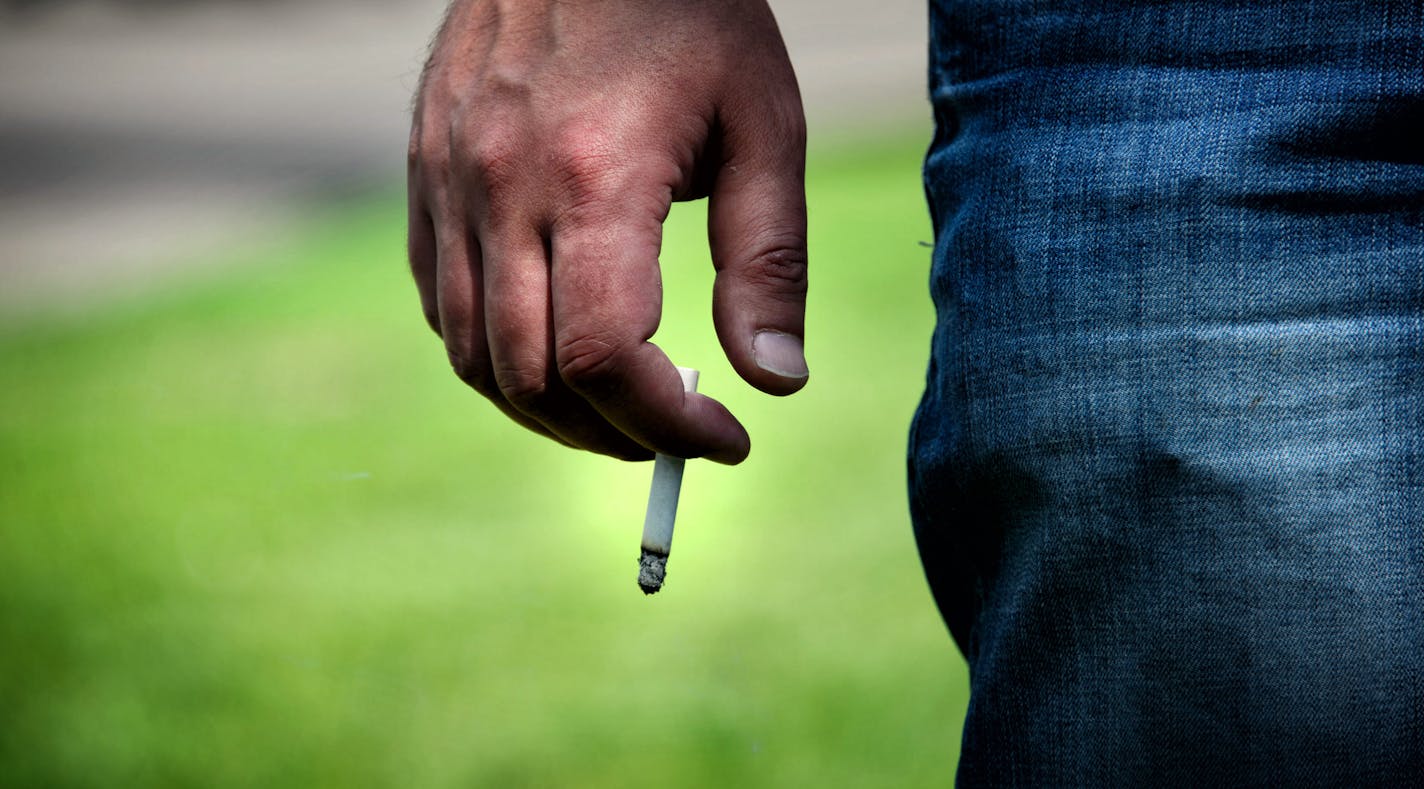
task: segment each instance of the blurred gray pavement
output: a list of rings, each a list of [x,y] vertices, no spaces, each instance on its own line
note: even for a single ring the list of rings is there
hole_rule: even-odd
[[[0,9],[0,311],[98,298],[135,288],[206,259],[222,260],[221,249],[279,233],[319,200],[401,182],[410,93],[445,3],[434,0],[175,3],[130,5],[91,0],[39,6],[22,13]],[[922,0],[772,0],[800,78],[814,145],[818,141],[916,124],[929,128],[924,97],[925,13]]]

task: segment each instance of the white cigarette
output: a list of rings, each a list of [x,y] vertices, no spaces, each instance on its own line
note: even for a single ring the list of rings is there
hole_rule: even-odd
[[[638,584],[645,594],[652,594],[660,590],[664,580],[667,560],[669,556],[685,460],[660,454],[655,455],[653,476],[643,530]],[[699,374],[696,369],[677,367],[686,392],[696,392]]]

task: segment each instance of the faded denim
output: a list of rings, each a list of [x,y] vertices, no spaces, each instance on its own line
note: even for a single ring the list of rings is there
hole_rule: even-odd
[[[964,786],[1406,786],[1424,782],[1424,2],[1318,0],[1014,2],[947,0],[932,3],[931,90],[938,128],[924,171],[937,238],[930,285],[938,314],[925,393],[911,432],[910,490],[915,529],[934,596],[971,669],[971,699],[958,778]]]

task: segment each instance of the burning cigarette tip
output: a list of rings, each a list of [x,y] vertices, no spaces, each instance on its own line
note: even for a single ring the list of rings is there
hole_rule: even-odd
[[[664,583],[667,559],[666,555],[658,554],[644,549],[641,554],[638,581],[638,585],[647,596],[659,591]]]

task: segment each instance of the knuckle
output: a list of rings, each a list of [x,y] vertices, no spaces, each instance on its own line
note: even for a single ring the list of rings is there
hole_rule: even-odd
[[[561,131],[554,143],[551,168],[556,178],[562,201],[568,211],[581,212],[611,200],[616,194],[619,169],[617,157],[606,135],[598,130],[579,125]]]
[[[448,137],[434,132],[442,128],[442,119],[437,115],[427,115],[417,112],[412,119],[411,128],[407,143],[407,158],[408,174],[429,176],[436,175],[448,164]]]
[[[505,172],[518,158],[522,143],[517,124],[502,121],[500,113],[484,112],[462,103],[451,113],[447,126],[446,145],[451,151],[457,165],[481,176],[491,172],[498,174]]]
[[[606,163],[599,161],[596,156],[564,157],[558,168],[558,184],[566,214],[575,217],[583,216],[610,202],[614,192],[612,187],[613,179]]]
[[[436,140],[431,140],[429,135],[423,135],[420,139],[412,142],[413,149],[410,153],[409,172],[411,176],[423,179],[427,187],[445,182],[451,158],[447,147]]]
[[[409,173],[417,174],[429,166],[429,161],[436,153],[435,136],[429,133],[430,129],[440,127],[438,116],[429,116],[422,107],[418,106],[412,114],[410,131],[407,142],[407,164]]]
[[[494,384],[493,375],[487,362],[482,359],[470,358],[470,356],[452,351],[448,351],[447,355],[453,371],[458,378],[473,389],[487,396],[497,395],[498,389]]]
[[[807,256],[803,246],[795,245],[780,245],[758,253],[748,262],[743,271],[743,276],[753,287],[788,300],[804,299],[808,285],[808,273]]]
[[[504,366],[494,369],[493,376],[503,398],[516,408],[525,412],[537,412],[547,399],[549,390],[545,370],[525,367]]]
[[[479,203],[487,221],[491,227],[502,227],[517,214],[516,209],[521,203],[517,198],[520,170],[523,165],[523,153],[519,143],[506,133],[496,131],[487,133],[464,147],[462,168],[473,176],[484,196]]]
[[[518,142],[512,135],[490,128],[470,141],[465,148],[465,155],[469,164],[490,189],[506,185],[512,181],[520,159],[520,147]]]
[[[558,340],[556,348],[557,369],[561,380],[577,391],[585,391],[607,388],[619,370],[624,354],[624,344],[606,333],[592,332],[578,332]]]

